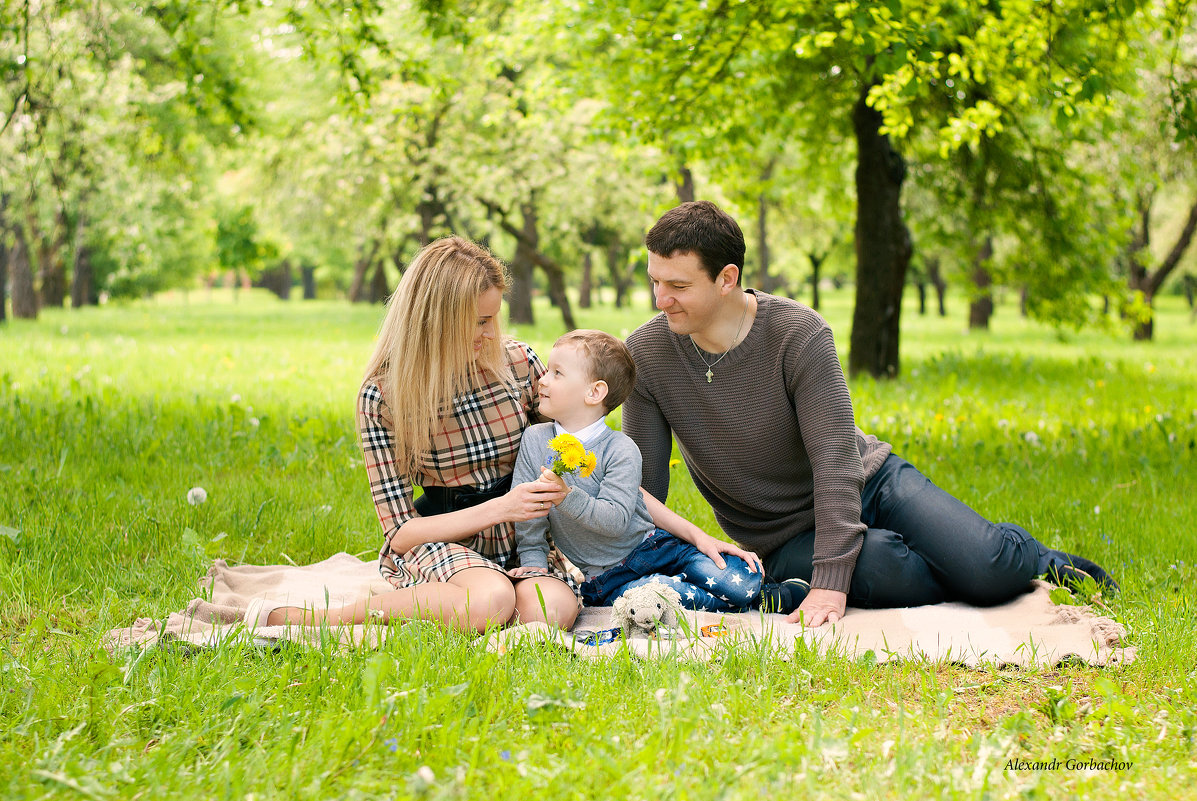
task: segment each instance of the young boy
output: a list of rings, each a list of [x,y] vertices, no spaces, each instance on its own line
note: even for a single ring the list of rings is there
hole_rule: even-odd
[[[727,566],[721,569],[695,545],[654,526],[640,489],[642,462],[639,450],[629,437],[606,426],[604,416],[624,402],[635,383],[635,365],[625,343],[602,331],[578,330],[560,337],[549,354],[546,374],[540,379],[539,412],[556,422],[536,424],[525,429],[513,476],[513,485],[534,480],[542,474],[561,482],[569,494],[544,518],[515,523],[519,567],[511,572],[513,578],[546,574],[550,541],[586,576],[580,595],[587,606],[611,605],[626,589],[656,580],[675,588],[688,609],[735,612],[754,607],[789,614],[803,601],[810,585],[799,579],[780,584],[764,584],[764,577],[736,554],[725,553]],[[586,478],[577,473],[558,478],[545,468],[555,460],[548,441],[560,433],[570,433],[596,456],[596,467]]]

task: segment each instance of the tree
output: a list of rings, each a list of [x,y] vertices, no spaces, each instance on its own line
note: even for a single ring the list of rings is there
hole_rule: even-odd
[[[1101,112],[1110,82],[1126,72],[1127,34],[1141,4],[1125,3],[1096,10],[1081,2],[1038,4],[1027,1],[1007,3],[842,2],[829,10],[825,4],[753,0],[741,3],[671,4],[658,0],[621,8],[591,8],[591,52],[614,64],[609,74],[615,93],[629,101],[624,107],[646,127],[716,141],[728,118],[746,118],[763,130],[775,130],[781,119],[800,120],[799,133],[815,139],[827,127],[849,126],[856,143],[857,296],[848,369],[883,376],[897,373],[901,291],[912,245],[902,216],[901,191],[907,176],[906,156],[896,145],[916,128],[932,132],[941,157],[975,145],[1004,126],[1036,114],[1049,122]]]
[[[1169,27],[1149,39],[1142,55],[1141,79],[1136,91],[1122,94],[1118,105],[1121,136],[1093,147],[1103,164],[1107,164],[1121,196],[1133,212],[1126,226],[1130,231],[1122,263],[1131,296],[1124,305],[1124,314],[1131,319],[1135,340],[1151,340],[1154,333],[1153,305],[1155,296],[1180,265],[1197,231],[1197,127],[1191,117],[1197,113],[1191,97],[1178,93],[1181,86],[1197,89],[1197,32],[1191,28],[1197,13],[1197,4],[1177,3],[1167,6]],[[1174,207],[1175,237],[1164,242],[1162,251],[1156,247],[1170,216],[1160,210],[1169,202]]]
[[[21,186],[12,196],[11,218],[20,220],[23,260],[35,262],[44,302],[61,306],[69,289],[74,303],[94,301],[98,283],[111,292],[151,290],[194,272],[210,248],[196,247],[195,235],[212,235],[194,213],[203,202],[207,149],[250,121],[247,102],[230,76],[244,66],[243,50],[227,23],[228,4],[220,3],[202,9],[170,3],[145,7],[115,0],[92,3],[41,3],[25,0],[0,15],[0,51],[14,58],[0,58],[0,107],[12,110],[0,122],[0,187]]]

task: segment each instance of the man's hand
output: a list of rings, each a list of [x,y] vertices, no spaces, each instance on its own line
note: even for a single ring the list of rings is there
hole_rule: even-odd
[[[821,588],[814,588],[809,593],[798,609],[787,617],[787,622],[794,623],[802,623],[808,627],[818,627],[826,623],[835,623],[842,619],[845,613],[847,597],[846,593]]]
[[[507,571],[508,575],[513,578],[524,578],[534,576],[546,576],[550,574],[546,569],[535,567],[519,567]]]

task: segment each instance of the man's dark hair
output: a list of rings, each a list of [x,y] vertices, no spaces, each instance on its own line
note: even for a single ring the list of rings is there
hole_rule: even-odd
[[[735,264],[742,276],[745,253],[745,241],[741,229],[733,218],[709,200],[683,203],[664,214],[647,233],[644,244],[651,253],[667,258],[683,253],[694,253],[713,282],[726,265]]]

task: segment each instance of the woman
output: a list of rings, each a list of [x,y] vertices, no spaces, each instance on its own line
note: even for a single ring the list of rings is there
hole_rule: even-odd
[[[426,245],[409,266],[391,300],[358,396],[357,416],[371,492],[384,534],[379,569],[395,590],[337,610],[317,611],[252,604],[246,619],[250,625],[363,623],[367,618],[431,619],[462,631],[480,631],[512,620],[548,622],[568,629],[577,616],[579,574],[556,553],[550,563],[554,575],[511,582],[505,571],[514,554],[514,522],[543,517],[566,494],[543,478],[511,487],[511,475],[524,428],[536,419],[537,384],[545,368],[528,345],[500,337],[499,314],[508,277],[501,263],[485,249],[455,236]],[[414,485],[424,487],[424,497],[414,500]]]

